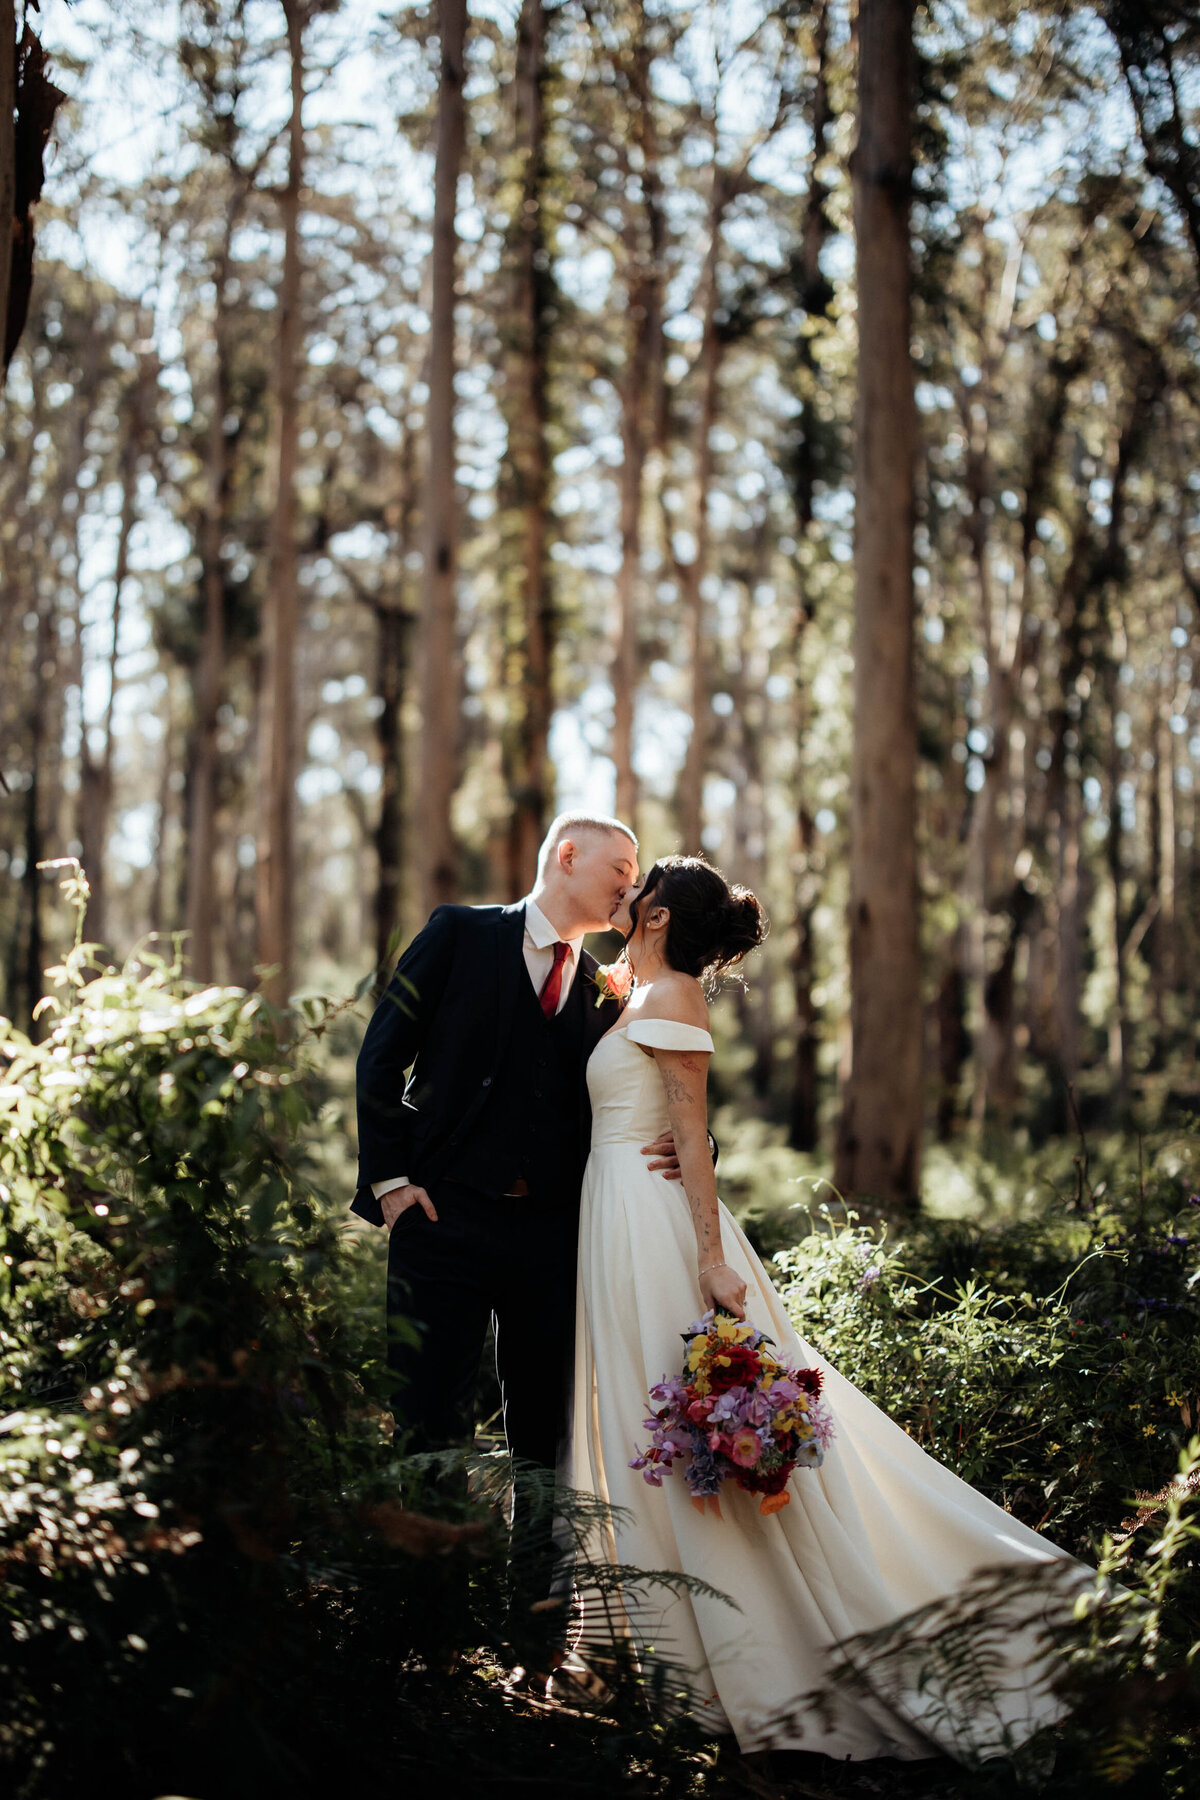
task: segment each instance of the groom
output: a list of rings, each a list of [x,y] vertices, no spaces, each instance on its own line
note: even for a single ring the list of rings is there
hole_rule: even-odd
[[[526,900],[510,906],[440,906],[406,951],[368,1026],[356,1068],[360,1159],[354,1211],[390,1230],[387,1300],[396,1425],[412,1452],[470,1443],[474,1389],[489,1321],[493,1322],[506,1437],[512,1456],[553,1470],[565,1432],[573,1351],[578,1207],[591,1130],[585,1071],[590,1052],[619,1014],[619,1001],[598,996],[595,961],[583,948],[584,934],[607,930],[637,881],[638,840],[618,819],[564,813],[553,822],[541,848],[535,887]],[[669,1133],[644,1149],[652,1168],[678,1173]],[[416,1333],[393,1328],[401,1318],[413,1322]],[[522,1530],[519,1499],[513,1539]]]

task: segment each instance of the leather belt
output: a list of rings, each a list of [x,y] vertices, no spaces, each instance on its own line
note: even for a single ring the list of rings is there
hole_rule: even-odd
[[[529,1185],[525,1177],[519,1177],[502,1197],[528,1197],[530,1193]]]

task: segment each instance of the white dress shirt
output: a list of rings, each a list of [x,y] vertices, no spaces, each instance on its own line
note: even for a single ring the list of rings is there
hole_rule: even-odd
[[[557,1012],[562,1012],[578,967],[584,932],[565,941],[532,899],[526,896],[523,947],[524,961],[535,992],[539,994],[553,968],[555,943],[566,941],[569,953],[563,961],[561,986]],[[408,1176],[401,1176],[372,1183],[372,1192],[377,1199],[397,1188],[408,1184]]]

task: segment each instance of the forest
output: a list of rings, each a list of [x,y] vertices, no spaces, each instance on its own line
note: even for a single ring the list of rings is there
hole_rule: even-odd
[[[0,417],[0,1451],[9,1487],[0,1501],[0,1761],[29,1800],[99,1777],[134,1797],[312,1795],[353,1779],[441,1792],[450,1749],[479,1791],[670,1794],[1080,1795],[1196,1794],[1200,1412],[1200,23],[1185,0],[440,0],[386,7],[369,0],[0,0],[0,313],[6,323]],[[804,1333],[934,1455],[1116,1582],[1059,1649],[1072,1720],[1052,1751],[879,1770],[741,1770],[622,1671],[607,1714],[540,1709],[506,1691],[498,1399],[483,1379],[472,1503],[400,1505],[383,1361],[383,1236],[352,1224],[355,1052],[397,955],[437,904],[513,902],[530,892],[545,826],[564,808],[616,815],[636,829],[642,860],[698,852],[761,896],[771,933],[714,1008],[711,1098],[722,1194],[771,1264]],[[438,1639],[439,1595],[464,1566],[475,1598],[471,1642]],[[88,1728],[69,1736],[55,1716],[69,1693]]]

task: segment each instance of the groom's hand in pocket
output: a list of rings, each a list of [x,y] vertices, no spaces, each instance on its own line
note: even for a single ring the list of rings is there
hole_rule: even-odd
[[[420,1205],[432,1223],[437,1221],[437,1212],[426,1190],[414,1183],[387,1191],[381,1198],[380,1205],[389,1233],[401,1215],[414,1205]]]
[[[681,1181],[680,1166],[673,1133],[667,1130],[649,1144],[642,1146],[642,1154],[651,1159],[647,1165],[650,1172],[661,1172],[667,1180]]]

